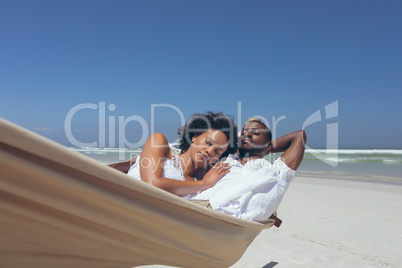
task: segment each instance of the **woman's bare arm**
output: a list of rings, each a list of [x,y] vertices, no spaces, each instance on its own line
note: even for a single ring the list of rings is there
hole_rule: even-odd
[[[152,185],[172,193],[180,196],[193,193],[207,189],[213,186],[227,171],[226,165],[220,165],[208,172],[202,181],[191,180],[181,181],[162,177],[163,173],[163,161],[165,157],[170,157],[171,152],[166,137],[160,133],[155,133],[149,137],[143,147],[140,160],[140,172],[141,180]]]

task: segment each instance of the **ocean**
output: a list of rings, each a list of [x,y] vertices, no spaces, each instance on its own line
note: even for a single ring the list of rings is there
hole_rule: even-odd
[[[297,173],[298,175],[302,176],[328,178],[347,179],[352,179],[376,182],[402,184],[402,149],[341,149],[337,150],[306,150],[303,161]]]
[[[306,149],[302,163],[297,171],[297,176],[313,177],[325,179],[328,178],[336,179],[359,180],[373,182],[386,183],[402,185],[402,149],[340,149],[336,150],[314,149]],[[124,149],[118,148],[78,148],[72,147],[71,150],[81,153],[94,159],[104,164],[120,162],[131,158],[141,153],[141,148]],[[265,157],[272,162],[282,154],[272,154]]]

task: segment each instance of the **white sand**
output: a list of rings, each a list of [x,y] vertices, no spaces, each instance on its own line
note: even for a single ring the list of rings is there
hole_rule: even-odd
[[[400,208],[402,204],[402,186],[388,185],[375,183],[295,177],[278,211],[278,215],[284,222],[279,229],[274,227],[263,231],[250,246],[244,255],[233,267],[362,267],[402,267],[402,214]]]
[[[402,215],[401,211],[402,199],[402,186],[388,185],[384,184],[339,180],[308,178],[296,176],[293,181],[278,211],[278,215],[283,221],[280,228],[273,227],[262,232],[249,247],[242,258],[232,268],[249,267],[279,268],[287,267],[402,267]],[[147,266],[151,267],[164,267],[162,266]]]

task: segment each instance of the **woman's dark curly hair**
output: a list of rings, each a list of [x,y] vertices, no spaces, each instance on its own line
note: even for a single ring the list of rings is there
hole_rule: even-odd
[[[221,158],[226,156],[230,154],[236,153],[238,140],[237,133],[237,128],[235,124],[232,116],[225,115],[221,112],[214,113],[214,112],[209,111],[201,115],[200,113],[193,114],[192,118],[181,128],[179,128],[178,133],[180,140],[179,145],[182,153],[186,152],[190,146],[192,142],[192,138],[197,135],[200,135],[210,129],[218,130],[224,133],[228,141],[228,147],[226,151],[222,154]]]

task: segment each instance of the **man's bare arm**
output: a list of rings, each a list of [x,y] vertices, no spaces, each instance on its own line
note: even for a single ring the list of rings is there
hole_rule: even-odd
[[[269,153],[275,153],[284,152],[281,157],[282,161],[284,161],[287,166],[293,170],[296,170],[300,165],[302,161],[304,154],[305,146],[307,138],[304,130],[299,130],[301,131],[296,131],[281,137],[273,141],[272,142],[271,151],[270,149]]]

